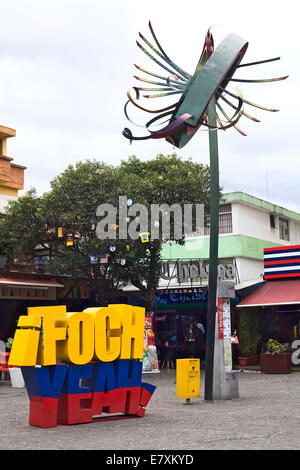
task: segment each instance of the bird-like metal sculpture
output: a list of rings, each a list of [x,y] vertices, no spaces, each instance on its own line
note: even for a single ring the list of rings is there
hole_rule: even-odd
[[[201,127],[209,130],[210,170],[210,242],[206,349],[205,388],[205,400],[212,400],[214,396],[213,380],[214,374],[215,325],[216,311],[217,279],[219,227],[219,172],[217,130],[225,130],[232,127],[242,135],[247,135],[236,125],[242,116],[259,123],[259,120],[244,111],[244,105],[268,111],[275,112],[279,110],[259,105],[245,99],[239,89],[235,93],[226,89],[230,83],[260,83],[284,80],[287,76],[275,78],[254,80],[233,78],[237,69],[271,62],[281,59],[279,57],[248,63],[241,63],[248,47],[248,42],[233,33],[227,35],[214,51],[214,41],[210,28],[206,35],[202,52],[200,58],[193,75],[189,74],[171,60],[161,46],[149,21],[150,31],[155,45],[148,41],[143,35],[139,33],[141,39],[151,52],[138,42],[138,47],[152,60],[164,70],[164,75],[154,73],[135,65],[137,69],[152,78],[134,76],[139,81],[145,82],[152,86],[148,88],[134,86],[135,98],[131,96],[130,89],[127,93],[128,99],[125,105],[125,115],[131,121],[128,114],[128,108],[130,104],[147,113],[156,114],[143,126],[149,131],[148,135],[140,137],[133,135],[130,129],[124,128],[123,135],[131,141],[136,140],[157,139],[164,138],[174,146],[182,149],[192,138]],[[142,95],[147,99],[176,95],[179,99],[169,106],[160,109],[152,110],[138,104],[141,92],[155,92],[151,94]],[[151,127],[159,122],[166,125],[159,130],[153,131]],[[227,113],[224,106],[233,110],[231,117]]]
[[[137,65],[134,66],[147,76],[134,76],[138,80],[146,83],[152,87],[144,87],[134,86],[135,98],[128,89],[128,100],[125,105],[125,114],[129,121],[128,107],[131,104],[147,113],[156,114],[144,126],[150,133],[141,137],[133,135],[130,129],[124,128],[123,135],[131,141],[135,140],[156,139],[164,138],[177,148],[181,148],[185,146],[201,126],[223,130],[233,127],[242,135],[246,135],[237,125],[240,118],[244,116],[256,122],[260,121],[244,111],[244,104],[272,112],[279,111],[252,102],[245,99],[238,89],[236,93],[227,90],[227,85],[234,82],[249,83],[257,83],[270,82],[287,79],[287,76],[277,78],[253,80],[233,78],[237,69],[279,60],[280,57],[248,63],[241,63],[249,43],[234,33],[227,35],[215,50],[212,33],[208,29],[200,58],[193,75],[185,71],[173,62],[165,52],[157,39],[150,21],[149,27],[155,46],[140,33],[139,35],[144,45],[137,41],[138,47],[152,60],[166,72],[162,75],[147,70]],[[148,109],[138,103],[142,92],[153,92],[149,94],[143,94],[143,98],[150,99],[164,97],[173,95],[180,98],[174,104],[157,110]],[[211,126],[207,120],[207,107],[213,97],[215,97],[217,126]],[[167,118],[168,125],[157,131],[152,130],[152,126],[163,119]],[[224,103],[233,109],[233,115],[229,117],[224,107]],[[151,79],[145,77],[150,75]]]

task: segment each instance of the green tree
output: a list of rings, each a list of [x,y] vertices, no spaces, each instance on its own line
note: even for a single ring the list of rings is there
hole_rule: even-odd
[[[160,155],[153,159],[145,161],[133,156],[114,167],[94,160],[89,160],[71,165],[51,182],[51,190],[39,197],[33,189],[16,201],[10,203],[6,214],[0,221],[0,245],[7,255],[23,259],[31,259],[35,256],[37,247],[46,250],[49,257],[49,268],[53,273],[70,275],[75,280],[86,279],[95,298],[100,303],[122,285],[130,283],[139,289],[147,310],[151,312],[160,276],[161,248],[163,241],[174,240],[174,216],[171,212],[171,227],[170,234],[160,234],[158,239],[143,242],[141,236],[134,240],[130,238],[119,239],[120,213],[116,210],[114,239],[97,237],[97,224],[104,219],[96,215],[97,207],[102,204],[109,204],[118,209],[121,196],[147,207],[149,233],[151,218],[151,204],[178,204],[197,203],[205,206],[206,215],[209,211],[209,168],[190,159],[184,160],[174,154],[168,156]],[[91,265],[90,258],[91,254],[104,255],[109,254],[108,263]],[[64,238],[58,238],[58,228],[64,228]],[[72,237],[72,245],[67,247],[66,240],[68,236]],[[177,243],[184,243],[184,239],[180,239]],[[162,213],[158,218],[161,225]]]

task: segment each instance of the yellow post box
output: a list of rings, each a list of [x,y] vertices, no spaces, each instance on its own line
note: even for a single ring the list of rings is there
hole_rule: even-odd
[[[200,359],[189,359],[177,359],[176,364],[176,373],[177,395],[178,398],[186,398],[186,404],[189,404],[191,398],[200,397]]]

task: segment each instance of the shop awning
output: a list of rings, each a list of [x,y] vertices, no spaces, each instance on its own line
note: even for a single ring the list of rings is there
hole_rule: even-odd
[[[253,292],[236,306],[240,308],[243,307],[269,306],[273,305],[277,305],[300,304],[300,279],[295,280],[267,281]]]
[[[56,287],[56,288],[60,287],[64,287],[63,285],[51,280],[30,279],[22,278],[14,278],[0,277],[0,285],[5,285],[15,287],[17,286],[22,287]]]

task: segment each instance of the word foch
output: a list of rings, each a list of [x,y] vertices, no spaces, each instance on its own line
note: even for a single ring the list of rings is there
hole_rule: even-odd
[[[143,353],[145,308],[127,305],[111,305],[107,307],[89,308],[81,312],[66,313],[66,306],[28,307],[28,316],[19,316],[17,327],[9,360],[9,364],[17,366],[54,365],[58,362],[63,362],[82,365],[94,360],[99,360],[108,363],[117,359],[142,359]]]
[[[128,305],[111,305],[107,307],[85,309],[83,312],[66,313],[66,306],[29,307],[27,316],[20,315],[8,364],[22,367],[21,368],[30,402],[29,424],[40,427],[53,427],[59,424],[74,424],[104,419],[103,413],[111,415],[110,419],[133,416],[143,417],[145,413],[145,408],[155,390],[154,386],[142,382],[142,367],[145,309]]]

